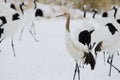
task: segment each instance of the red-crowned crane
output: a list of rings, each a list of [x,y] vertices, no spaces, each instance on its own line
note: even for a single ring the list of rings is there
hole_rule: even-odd
[[[66,12],[65,13],[57,16],[57,17],[64,16],[67,18],[66,25],[65,30],[66,28],[66,46],[69,53],[75,61],[76,62],[75,69],[74,73],[73,80],[75,80],[76,72],[78,72],[78,80],[80,80],[80,73],[79,66],[79,62],[86,64],[90,64],[92,71],[94,69],[95,65],[95,60],[91,52],[90,50],[89,52],[89,50],[86,46],[79,42],[77,41],[79,40],[75,40],[71,37],[70,32],[70,26],[69,28],[70,22],[70,14]]]
[[[34,12],[33,16],[34,14],[34,19],[35,19],[39,20],[41,17],[45,17],[44,16],[42,9],[39,8],[37,4],[37,1],[39,0],[34,0],[33,2],[35,6],[34,8]],[[32,28],[33,27],[34,34],[36,34],[34,21],[32,21],[32,23],[31,30]]]
[[[87,46],[90,50],[92,48],[91,43],[91,35],[94,31],[94,25],[90,23],[88,17],[87,19],[86,14],[87,10],[84,10],[84,18],[82,20],[82,27],[85,28],[85,29],[79,32],[78,38],[79,42],[80,42],[85,45],[87,45]]]
[[[11,38],[11,44],[15,58],[16,56],[14,47],[13,38],[14,36],[20,28],[21,26],[20,25],[23,21],[23,20],[19,12],[16,11],[9,7],[11,6],[7,6],[7,4],[6,3],[5,6],[8,10],[8,11],[12,11],[8,13],[5,13],[3,10],[3,12],[5,15],[5,16],[1,16],[1,18],[0,18],[2,21],[2,25],[0,27],[0,43],[6,38]],[[5,14],[10,14],[8,15]],[[11,19],[8,19],[9,18]]]
[[[116,35],[117,32],[118,34],[119,29],[120,31],[119,25],[115,20],[108,16],[104,17],[106,16],[102,17],[104,16],[96,17],[94,16],[97,14],[97,10],[95,9],[93,9],[94,15],[93,13],[93,17],[94,21],[98,23],[99,25],[98,29],[97,27],[96,30],[93,32],[92,37],[92,43],[96,42],[94,43],[96,43],[107,38],[111,36]],[[107,12],[103,13],[103,14],[107,13],[108,14]],[[100,31],[102,32],[99,32]],[[105,59],[104,60],[105,62]]]
[[[13,13],[13,17],[11,22],[7,22],[7,23],[0,27],[0,42],[6,38],[10,37],[11,39],[11,44],[15,58],[16,56],[14,47],[13,38],[17,31],[20,27],[19,25],[22,21],[22,19],[20,19],[20,17],[19,13],[15,13],[14,15]]]
[[[120,74],[120,70],[117,68],[112,64],[113,60],[113,57],[116,52],[118,49],[119,47],[120,49],[120,44],[119,46],[120,42],[120,34],[115,34],[117,35],[114,35],[108,38],[101,41],[96,45],[95,50],[96,55],[98,51],[107,51],[109,54],[108,60],[107,61],[110,65],[109,76],[111,76],[111,68],[114,67]]]
[[[23,33],[25,27],[30,23],[32,23],[32,22],[34,18],[34,10],[30,9],[26,10],[24,10],[23,5],[26,5],[23,1],[20,5],[20,9],[22,13],[23,21],[24,21],[21,25],[21,27],[23,27],[20,34],[19,40],[20,40]],[[27,27],[29,31],[29,32],[36,42],[39,42],[39,40],[37,40],[35,36],[33,34],[31,30]]]

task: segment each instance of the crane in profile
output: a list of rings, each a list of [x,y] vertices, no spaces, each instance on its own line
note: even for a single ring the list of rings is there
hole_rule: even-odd
[[[26,26],[33,21],[34,17],[34,10],[30,9],[26,10],[23,8],[24,5],[27,6],[23,1],[19,6],[22,13],[23,21],[22,25],[21,23],[22,29],[22,31],[21,29],[19,40],[21,39],[23,32]],[[36,42],[39,42],[39,40],[37,40],[35,36],[33,34],[31,30],[27,27],[29,31],[29,32],[33,38]]]
[[[66,46],[69,53],[75,61],[76,63],[74,73],[73,80],[75,80],[76,74],[77,72],[78,74],[78,80],[80,80],[80,70],[79,65],[82,64],[87,64],[85,65],[90,64],[91,68],[92,71],[95,67],[95,63],[96,64],[95,60],[90,50],[84,45],[77,40],[73,39],[70,34],[70,26],[69,28],[70,22],[70,14],[68,12],[64,12],[66,13],[57,16],[55,17],[65,16],[67,18],[66,25],[65,30],[66,28]]]

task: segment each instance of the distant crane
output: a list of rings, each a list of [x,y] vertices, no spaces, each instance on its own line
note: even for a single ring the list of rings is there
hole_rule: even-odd
[[[20,13],[14,10],[12,10],[14,9],[9,7],[11,6],[7,6],[7,4],[8,3],[4,4],[5,5],[6,5],[5,7],[8,9],[9,13],[5,13],[3,10],[3,12],[5,15],[5,16],[1,16],[0,18],[2,22],[1,26],[0,27],[0,43],[6,38],[10,37],[11,39],[11,44],[13,51],[14,57],[16,57],[15,51],[14,47],[13,38],[17,31],[17,29],[18,31],[21,26],[20,25],[23,21],[21,15],[20,17]],[[10,17],[9,16],[12,18],[10,19],[6,19]],[[5,14],[10,14],[8,15]]]
[[[13,38],[16,33],[16,32],[19,28],[20,26],[19,25],[21,21],[22,20],[18,17],[21,16],[17,13],[13,14],[13,16],[12,21],[7,23],[0,27],[0,43],[7,37],[11,37],[11,44],[13,51],[15,58],[16,56],[14,47]]]
[[[29,11],[25,13],[24,9],[23,8],[24,4],[25,5],[23,1],[20,5],[20,9],[22,13],[23,21],[24,21],[21,26],[23,27],[21,31],[19,39],[21,39],[21,37],[23,33],[24,29],[27,25],[29,23],[31,23],[34,17],[34,13],[33,15],[34,11],[33,10],[29,10]],[[29,32],[36,42],[39,42],[39,40],[37,40],[30,29],[28,27]]]
[[[68,50],[68,51],[72,57],[75,61],[76,62],[75,69],[74,73],[73,80],[75,80],[76,74],[77,71],[78,73],[78,80],[80,80],[80,75],[79,62],[80,62],[84,64],[90,64],[92,71],[94,69],[95,65],[95,60],[92,54],[87,47],[86,47],[81,43],[76,40],[73,39],[70,34],[70,26],[69,28],[70,20],[70,14],[68,12],[64,12],[66,13],[56,16],[58,17],[63,16],[67,17],[66,26],[66,46]]]
[[[118,10],[114,5],[113,8],[110,10],[114,10],[114,18],[119,25],[120,23],[120,18],[116,16],[118,12]]]
[[[40,17],[44,17],[44,13],[43,13],[42,9],[38,8],[37,5],[37,1],[39,0],[34,0],[33,2],[35,6],[34,9],[34,14],[33,14],[35,19],[39,19]],[[34,21],[32,21],[32,24],[31,29],[33,26],[34,32],[35,35],[36,33],[35,28]]]

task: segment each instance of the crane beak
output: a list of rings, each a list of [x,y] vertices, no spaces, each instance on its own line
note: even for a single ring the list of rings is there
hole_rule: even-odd
[[[114,10],[112,9],[114,8],[110,9],[110,10]]]
[[[57,15],[56,17],[64,16],[66,14],[60,14],[62,15]]]
[[[27,6],[23,1],[22,4],[23,6],[27,7]]]
[[[28,7],[26,6],[28,5],[24,4],[25,7]]]
[[[109,10],[114,10],[115,8],[115,6],[114,6]]]

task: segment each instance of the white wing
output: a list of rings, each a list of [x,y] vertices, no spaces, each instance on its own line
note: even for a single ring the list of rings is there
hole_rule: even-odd
[[[83,59],[84,53],[85,52],[89,52],[88,48],[81,43],[71,37],[69,33],[66,33],[66,46],[71,56],[75,59],[79,61],[81,61]]]
[[[102,50],[113,51],[114,51],[120,48],[120,34],[116,34],[118,35],[114,35],[104,40],[103,41],[102,46]]]

